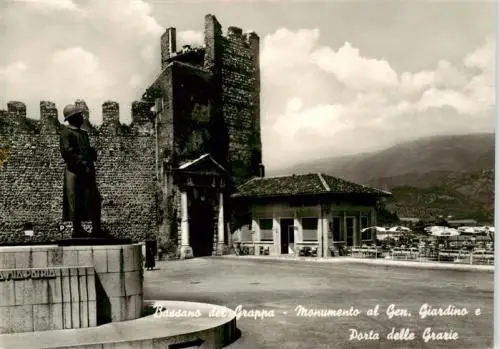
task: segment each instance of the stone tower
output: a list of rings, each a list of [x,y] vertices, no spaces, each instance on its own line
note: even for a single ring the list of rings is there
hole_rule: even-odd
[[[158,171],[161,175],[159,189],[160,203],[160,238],[175,240],[182,245],[182,226],[188,224],[182,221],[183,192],[188,196],[188,211],[203,190],[201,182],[213,182],[216,189],[212,194],[214,202],[212,214],[196,212],[183,218],[206,216],[207,225],[211,217],[218,222],[213,241],[213,252],[222,243],[217,235],[223,229],[223,240],[227,243],[227,223],[230,213],[223,199],[234,190],[236,186],[255,176],[263,175],[260,124],[260,95],[259,36],[254,33],[243,33],[242,29],[230,26],[225,35],[215,16],[205,15],[204,38],[204,47],[185,46],[177,51],[176,28],[168,28],[161,38],[161,73],[157,79],[147,90],[144,97],[152,103],[156,102],[159,110],[157,119],[158,131]],[[223,173],[221,179],[202,178],[201,173],[208,173],[206,169],[200,168],[186,172],[185,165],[205,155],[209,156]],[[221,205],[225,206],[223,222],[217,217]],[[191,189],[181,190],[188,182],[193,184]],[[199,237],[191,230],[190,235]],[[204,163],[209,167],[215,164]],[[182,172],[190,175],[178,175]]]

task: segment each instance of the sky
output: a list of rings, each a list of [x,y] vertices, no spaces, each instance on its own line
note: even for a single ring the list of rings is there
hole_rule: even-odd
[[[109,99],[119,102],[121,122],[130,123],[130,103],[139,99],[144,91],[160,72],[159,36],[170,26],[178,28],[178,44],[202,45],[203,39],[204,14],[215,14],[223,27],[236,26],[246,31],[255,31],[261,38],[260,56],[261,74],[261,125],[264,165],[271,170],[316,159],[379,150],[397,143],[438,134],[456,134],[494,132],[495,22],[495,5],[494,1],[331,1],[276,1],[226,0],[213,1],[125,0],[0,0],[0,108],[5,109],[7,101],[17,100],[26,103],[28,117],[39,118],[39,102],[47,99],[56,103],[61,118],[63,106],[83,98],[89,106],[91,122],[101,124],[101,104]]]

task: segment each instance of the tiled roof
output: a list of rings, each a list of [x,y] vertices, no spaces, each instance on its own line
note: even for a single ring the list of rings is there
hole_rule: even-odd
[[[389,192],[350,182],[346,180],[328,175],[316,173],[318,174],[293,175],[289,176],[275,177],[254,178],[239,186],[237,193],[232,196],[237,197],[266,197],[287,196],[304,195],[327,194],[370,194],[382,196],[388,196],[392,194]]]

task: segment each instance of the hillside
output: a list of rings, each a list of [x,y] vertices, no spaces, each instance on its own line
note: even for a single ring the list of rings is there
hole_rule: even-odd
[[[494,194],[494,166],[495,138],[494,134],[475,134],[470,135],[436,136],[400,144],[379,152],[361,154],[348,157],[326,159],[294,166],[278,173],[299,173],[322,172],[361,183],[391,190],[395,197],[388,202],[388,207],[400,215],[408,217],[440,215],[452,215],[456,218],[473,218],[483,221],[493,220]]]

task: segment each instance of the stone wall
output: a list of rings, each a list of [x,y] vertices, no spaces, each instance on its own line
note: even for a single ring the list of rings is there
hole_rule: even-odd
[[[22,102],[9,102],[7,111],[0,112],[0,242],[5,243],[19,243],[25,241],[45,241],[69,237],[71,223],[62,221],[63,203],[63,178],[64,164],[59,151],[59,137],[58,132],[61,127],[57,118],[57,110],[53,102],[41,102],[41,117],[39,121],[26,118],[26,108]],[[92,145],[96,147],[98,153],[97,170],[98,185],[102,198],[102,214],[103,224],[114,236],[132,238],[135,242],[155,237],[157,220],[156,201],[155,142],[153,126],[149,118],[148,111],[141,102],[134,102],[132,108],[132,125],[122,125],[119,121],[119,105],[114,102],[104,102],[103,107],[103,124],[98,129],[86,121]],[[35,237],[24,237],[24,229],[27,223],[32,225],[35,232]],[[81,106],[86,107],[84,101],[77,101]]]
[[[208,87],[209,75],[199,69],[181,63],[177,63],[172,66],[173,76],[174,124],[174,160],[177,164],[198,158],[201,154],[214,152],[211,146],[212,138],[216,137],[211,127],[210,108],[211,91]]]
[[[260,40],[257,34],[253,33],[244,34],[241,28],[229,27],[226,36],[223,35],[221,27],[214,15],[206,15],[205,20],[205,68],[213,74],[213,91],[217,94],[214,99],[214,109],[213,113],[222,115],[227,139],[226,167],[231,173],[235,186],[259,174],[259,166],[262,162],[260,128],[260,84],[259,51]]]
[[[176,230],[174,226],[174,233],[172,233],[172,227],[175,221],[175,214],[176,210],[172,198],[174,191],[172,176],[170,176],[173,164],[174,148],[174,114],[172,70],[172,65],[167,66],[169,67],[164,66],[162,72],[158,77],[146,91],[146,94],[152,94],[154,98],[161,98],[161,111],[157,118],[158,158],[158,167],[159,179],[157,183],[158,195],[159,200],[157,204],[158,214],[158,241],[160,245],[167,239],[173,235],[176,235]]]
[[[253,176],[258,174],[258,167],[261,162],[260,125],[260,111],[259,46],[259,38],[255,33],[243,34],[241,28],[229,27],[227,36],[220,38],[223,43],[221,75],[222,93],[222,111],[228,132],[229,140],[228,160],[235,184],[241,184]]]

